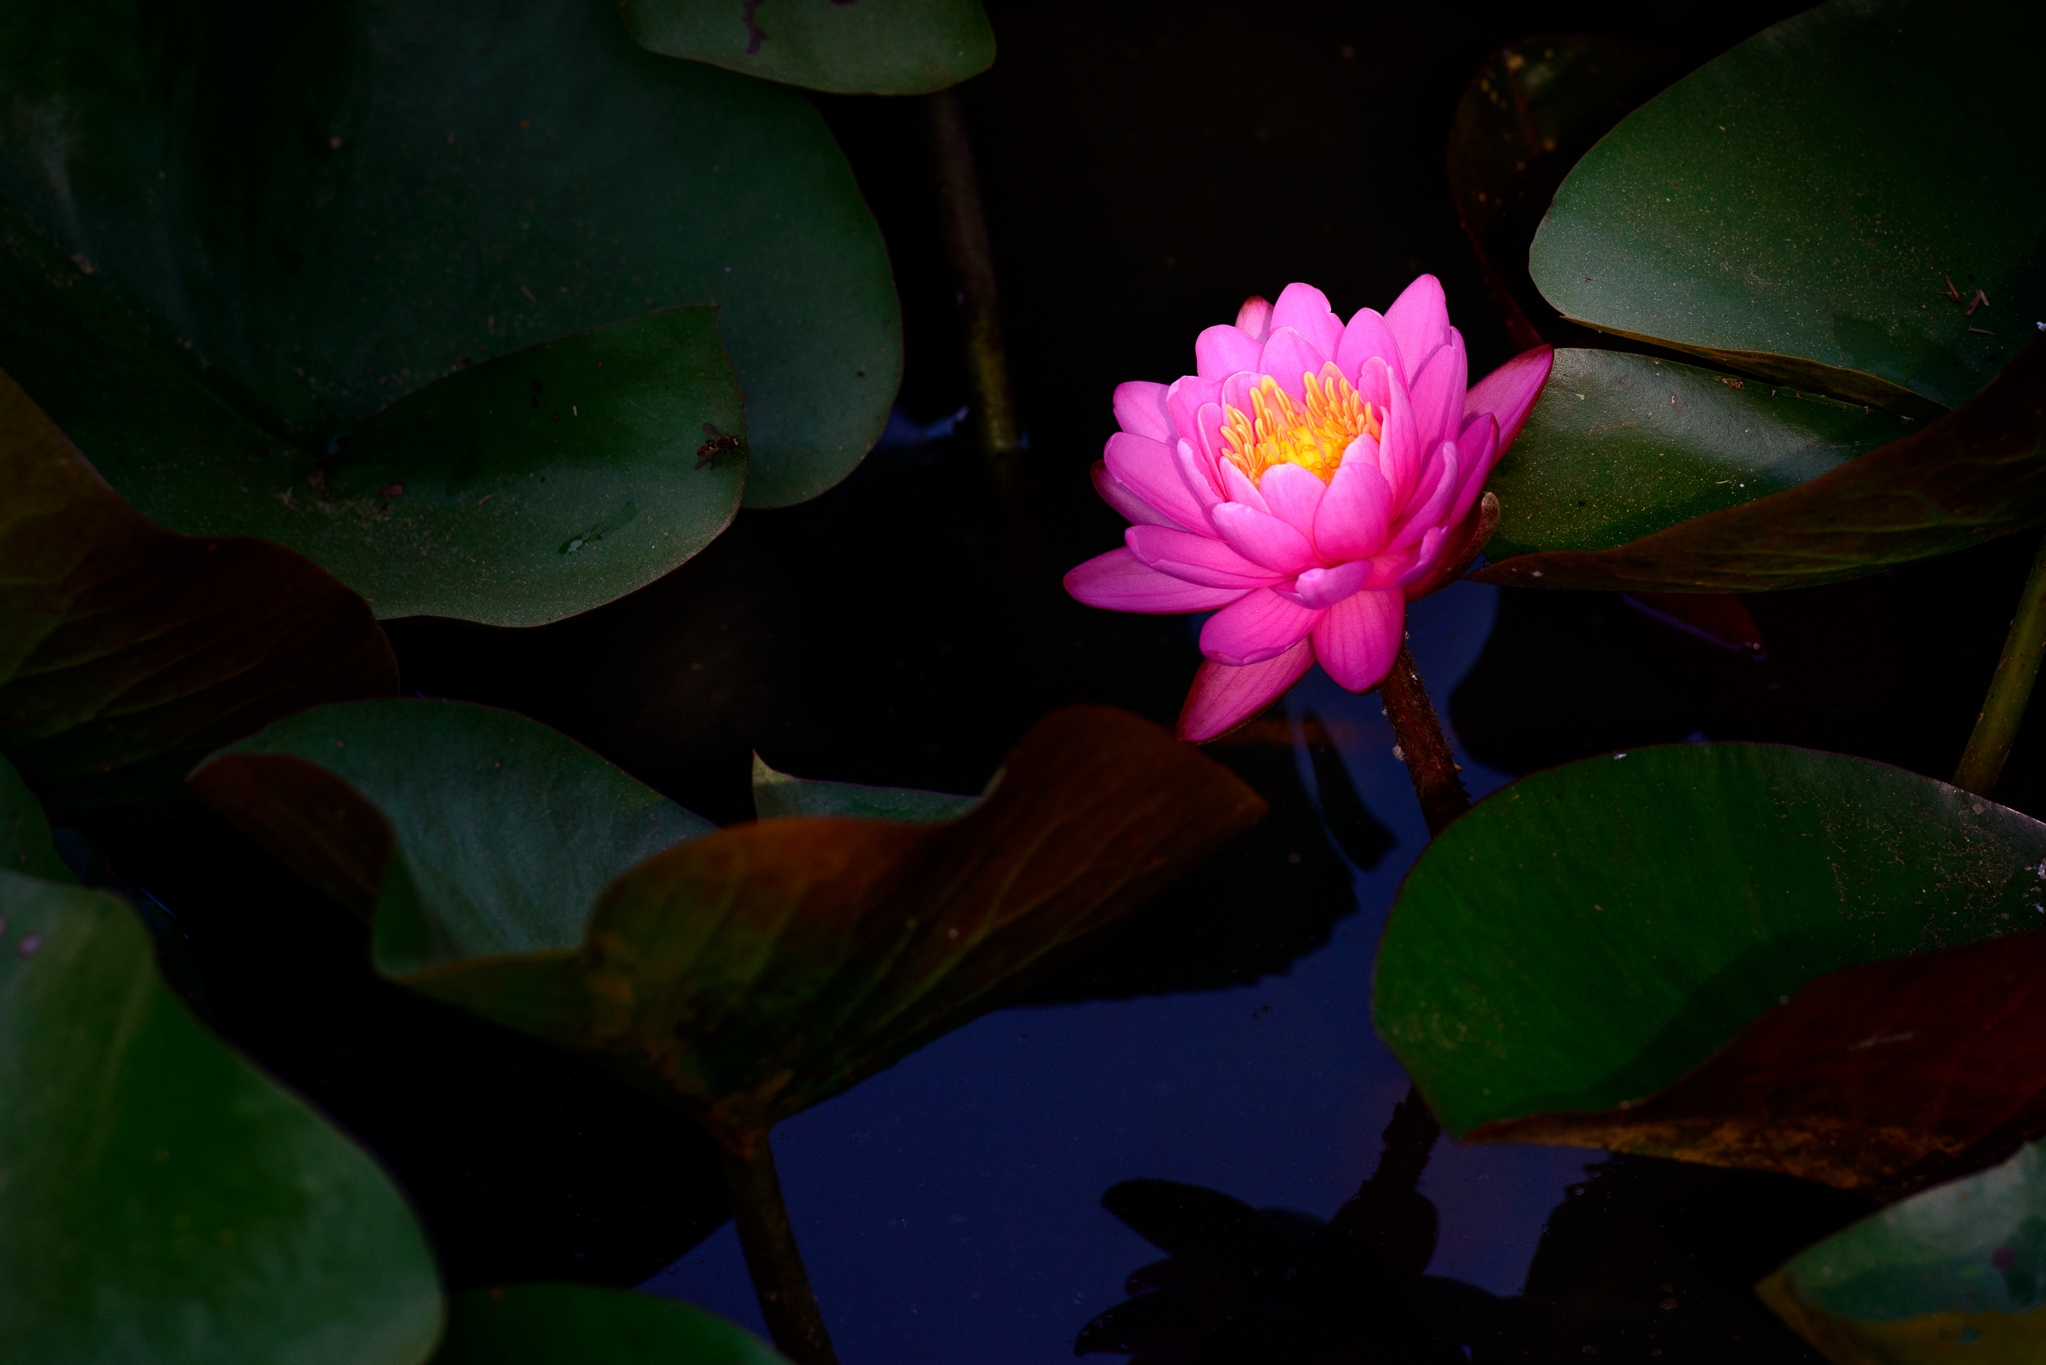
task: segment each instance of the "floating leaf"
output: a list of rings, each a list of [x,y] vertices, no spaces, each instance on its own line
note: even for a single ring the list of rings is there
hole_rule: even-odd
[[[1478,1139],[1523,1137],[1513,1122],[1550,1111],[1599,1111],[1615,1121],[1612,1132],[1573,1138],[1564,1124],[1537,1140],[1590,1141],[1661,1155],[1655,1135],[1636,1141],[1613,1116],[1674,1084],[1813,979],[1860,964],[1905,958],[1932,975],[1941,969],[1927,954],[2024,929],[2040,918],[2046,825],[1947,785],[1868,760],[1765,745],[1701,744],[1652,748],[1570,764],[1517,781],[1482,803],[1432,842],[1401,889],[1376,967],[1374,1021],[1450,1131]],[[1847,1184],[1897,1171],[1900,1150],[1967,1147],[1946,1129],[1995,1127],[2038,1088],[1976,1108],[1972,1089],[1953,1095],[1951,1117],[1923,1089],[1872,1101],[1855,1087],[1889,1062],[1852,1056],[1861,1033],[1839,1046],[1834,1070],[1803,1073],[1811,1088],[1776,1113],[1743,1113],[1732,1131],[1685,1150],[1701,1158],[1811,1173]],[[1982,970],[1950,1037],[1955,1047],[1994,1017],[1996,996]],[[1925,1130],[1856,1152],[1852,1122],[1874,1128],[1899,1113]],[[1906,1071],[1890,1078],[1946,1087],[1952,1079]],[[1781,1130],[1780,1148],[1758,1135]]]
[[[12,765],[0,756],[0,869],[52,881],[69,882],[77,880],[57,853],[48,820],[26,784]]]
[[[994,36],[978,0],[779,0],[623,0],[619,5],[633,38],[652,51],[707,63],[766,79],[835,93],[920,94],[950,86],[986,70],[995,58]]]
[[[286,1360],[314,1365],[413,1365],[427,1358],[441,1329],[442,1304],[431,1252],[401,1195],[373,1160],[205,1031],[160,983],[145,931],[128,906],[111,896],[0,871],[0,1171],[0,1310],[11,1359],[64,1362]]]
[[[307,469],[329,457],[344,472],[379,411],[472,363],[526,353],[494,372],[512,389],[540,377],[547,428],[503,474],[538,476],[542,455],[588,495],[553,510],[560,524],[535,542],[550,552],[580,537],[649,577],[672,559],[659,541],[701,535],[724,514],[667,506],[661,488],[710,478],[729,496],[736,456],[698,476],[693,452],[743,433],[750,504],[781,505],[819,494],[851,470],[883,427],[900,374],[899,319],[884,244],[823,121],[795,91],[642,52],[601,4],[406,6],[377,2],[285,14],[256,25],[231,6],[206,2],[161,31],[126,0],[84,5],[34,5],[0,22],[0,89],[10,113],[0,145],[0,192],[40,228],[9,224],[0,358],[146,515],[188,533],[273,533],[316,517]],[[726,425],[729,389],[706,382],[707,321],[615,323],[677,304],[710,304],[747,401],[745,431]],[[480,517],[455,518],[452,503],[415,529],[408,558],[479,551]],[[615,596],[618,578],[590,570],[578,599],[563,585],[540,604],[550,618]],[[459,580],[441,603],[419,582],[388,610],[468,610]],[[614,421],[598,462],[550,426]],[[620,382],[581,368],[627,344],[636,358]],[[626,497],[596,495],[605,478],[630,488],[644,539],[623,538]],[[499,582],[495,620],[534,620],[512,597],[529,585]],[[434,446],[436,467],[469,481],[461,446]],[[138,376],[148,399],[132,413],[106,396]],[[687,342],[664,359],[654,340],[686,325]],[[493,490],[488,462],[474,473],[475,502]],[[526,349],[598,328],[556,353]],[[167,355],[184,357],[187,374],[163,374]],[[532,360],[555,372],[511,375]],[[360,551],[343,576],[370,569]],[[454,396],[414,401],[444,411]]]
[[[1511,537],[1501,545],[1502,559],[1473,575],[1481,581],[1509,585],[1635,591],[1758,591],[1811,586],[1873,573],[1900,563],[1951,553],[2046,521],[2046,337],[2035,341],[1987,389],[1954,412],[1787,490],[1770,492],[1755,501],[1708,512],[1713,494],[1682,501],[1703,475],[1689,474],[1659,486],[1660,507],[1597,486],[1604,475],[1641,479],[1644,460],[1604,462],[1598,446],[1560,439],[1561,418],[1545,418],[1531,458],[1517,445],[1502,464],[1502,533]],[[1802,408],[1815,439],[1839,440],[1844,450],[1874,437],[1890,419],[1871,414],[1858,425],[1835,409],[1831,417],[1815,406]],[[1787,457],[1776,463],[1744,454],[1729,462],[1772,481],[1787,480],[1824,460],[1784,449],[1794,437],[1780,427],[1768,433]],[[1609,541],[1647,529],[1639,539],[1597,548],[1549,548],[1537,536]],[[1573,397],[1552,380],[1540,403],[1567,411]],[[1683,458],[1695,471],[1708,456],[1699,448]],[[1546,477],[1545,460],[1576,473]],[[1529,510],[1515,523],[1515,496]],[[1694,507],[1703,513],[1670,525]]]
[[[1836,1365],[1933,1365],[1937,1362],[1981,1362],[1985,1365],[2019,1365],[2046,1357],[2046,1149],[2034,1144],[1988,1172],[1932,1189],[1883,1210],[1799,1254],[1756,1287],[1763,1300]]]
[[[752,781],[757,814],[761,820],[788,817],[841,817],[904,822],[943,822],[963,816],[983,798],[903,788],[877,787],[857,784],[796,778],[771,768],[755,754]]]
[[[461,1294],[450,1299],[447,1334],[432,1365],[644,1365],[655,1360],[684,1365],[785,1365],[784,1358],[737,1325],[688,1304],[641,1293],[564,1284],[531,1284]]]
[[[2046,109],[2034,97],[2034,54],[2046,41],[2046,11],[2024,6],[1955,7],[1932,0],[1834,0],[1760,33],[1689,75],[1624,119],[1566,177],[1534,242],[1529,265],[1542,294],[1570,320],[1705,355],[1760,375],[1921,416],[1963,403],[2017,354],[2035,319],[2046,316],[2046,183],[2013,170],[2046,158]]]
[[[0,747],[53,808],[78,809],[175,796],[177,779],[204,753],[303,707],[337,698],[396,691],[396,661],[365,603],[313,564],[283,547],[252,540],[185,537],[152,525],[109,490],[75,448],[9,377],[0,372],[0,556],[9,568],[0,592]]]

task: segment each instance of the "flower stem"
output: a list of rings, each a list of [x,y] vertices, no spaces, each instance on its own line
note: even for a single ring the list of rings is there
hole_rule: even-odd
[[[2046,650],[2046,539],[2042,541],[2029,572],[2011,627],[1981,710],[1952,782],[1956,786],[1986,798],[1992,794],[2012,747],[2040,669],[2042,650]]]
[[[1015,456],[1022,446],[1007,368],[992,254],[962,102],[954,88],[923,97],[923,112],[941,228],[963,314],[969,377],[974,397],[972,416],[976,437],[989,462],[997,489],[1006,496],[1013,489]]]
[[[837,1360],[795,1240],[765,1129],[736,1141],[721,1141],[728,1189],[736,1227],[762,1312],[776,1347],[796,1365],[837,1365]]]
[[[1431,838],[1468,809],[1470,802],[1458,775],[1458,768],[1425,687],[1408,649],[1403,645],[1380,690],[1399,750],[1419,799]]]
[[[1406,1098],[1396,1106],[1392,1118],[1382,1135],[1384,1146],[1378,1164],[1366,1184],[1381,1188],[1416,1189],[1441,1131],[1439,1124],[1417,1087],[1411,1086]]]

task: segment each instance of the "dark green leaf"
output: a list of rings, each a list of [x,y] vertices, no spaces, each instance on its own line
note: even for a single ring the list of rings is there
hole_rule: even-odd
[[[0,556],[9,568],[0,592],[0,747],[53,808],[75,809],[173,797],[179,777],[204,753],[310,704],[396,690],[396,663],[366,604],[310,562],[283,547],[252,540],[187,538],[153,526],[113,494],[55,426],[4,373],[0,373]]]
[[[1640,591],[1763,591],[1830,583],[1962,549],[2046,521],[2046,338],[2039,339],[1979,395],[1951,414],[1786,490],[1699,515],[1610,548],[1549,548],[1540,542],[1475,574],[1478,580],[1509,585]],[[1652,525],[1652,517],[1628,491],[1592,491],[1601,460],[1598,446],[1554,439],[1560,419],[1544,418],[1532,454],[1517,444],[1502,465],[1502,531],[1532,539],[1552,525],[1560,538],[1613,539]],[[1893,419],[1872,414],[1864,418],[1799,399],[1763,398],[1758,380],[1721,402],[1723,418],[1745,401],[1776,413],[1793,404],[1811,434],[1849,447],[1874,438]],[[1798,428],[1787,422],[1767,434],[1783,456],[1772,463],[1746,454],[1730,458],[1729,475],[1746,468],[1769,480],[1784,480],[1824,463],[1817,453],[1788,450]],[[1540,404],[1567,412],[1576,392],[1552,382]],[[1692,473],[1663,486],[1662,496],[1675,502],[1704,475]],[[1644,478],[1645,447],[1639,461],[1608,465],[1617,478]],[[1545,469],[1586,469],[1583,477],[1558,475],[1562,494],[1551,491]],[[1515,523],[1515,498],[1534,509],[1530,523]],[[1708,456],[1702,444],[1685,457],[1695,471]],[[1685,509],[1680,504],[1652,513],[1656,519]],[[1526,541],[1507,540],[1501,548],[1521,551]],[[1711,426],[1687,423],[1705,440]],[[1642,362],[1600,361],[1620,369]],[[1709,492],[1695,506],[1710,506]]]
[[[10,763],[0,756],[0,868],[52,881],[71,882],[77,879],[57,854],[48,820],[27,785]]]
[[[1837,1365],[1935,1365],[1940,1362],[1978,1361],[1988,1365],[2021,1365],[2046,1357],[2046,1167],[2046,1148],[2030,1145],[1995,1169],[1924,1192],[1873,1215],[1796,1256],[1756,1288],[1765,1301]]]
[[[1685,365],[1622,352],[1559,349],[1547,385],[1515,443],[1488,484],[1503,507],[1499,527],[1485,549],[1492,561],[1543,551],[1594,551],[1610,549],[1710,512],[1738,506],[1800,485],[1913,430],[1913,425],[1892,415]]]
[[[288,718],[204,762],[187,781],[194,792],[312,881],[363,913],[377,913],[380,950],[408,970],[430,962],[579,945],[588,908],[613,877],[651,854],[713,828],[567,737],[516,714],[457,701],[389,700],[317,708]]]
[[[1457,1135],[1543,1111],[1617,1111],[1669,1086],[1810,980],[1847,967],[1970,943],[2039,922],[2046,825],[1944,784],[1866,760],[1773,746],[1696,743],[1577,762],[1520,780],[1484,801],[1430,844],[1401,890],[1376,965],[1374,1021],[1448,1128]]]
[[[447,1334],[432,1365],[667,1365],[785,1365],[784,1358],[749,1333],[723,1319],[685,1303],[634,1292],[563,1284],[532,1284],[456,1295],[450,1302]]]
[[[884,247],[848,169],[821,120],[797,92],[640,51],[605,6],[536,0],[413,8],[376,1],[250,19],[240,7],[199,0],[159,27],[131,0],[29,5],[0,20],[0,86],[12,112],[0,144],[0,192],[42,227],[65,271],[39,259],[10,267],[0,357],[147,515],[190,532],[273,531],[279,499],[315,458],[350,462],[345,440],[393,402],[464,366],[676,304],[710,304],[746,396],[747,502],[775,506],[816,495],[852,469],[882,427],[900,374],[899,319]],[[113,404],[90,360],[120,331],[130,352],[144,328],[155,354],[125,368],[154,375],[172,349],[231,413],[194,415],[189,395],[154,395],[150,405],[182,416],[167,432]],[[648,477],[705,442],[704,420],[739,435],[709,409],[641,450],[644,427],[611,460]],[[636,373],[631,406],[653,418],[646,390],[701,371],[702,335],[693,333],[677,370]],[[176,475],[194,460],[186,431],[221,423],[237,428],[238,441],[205,440],[207,474]],[[565,520],[549,551],[618,518],[620,500]],[[653,490],[637,494],[638,513],[679,538],[704,532],[700,513],[671,526]],[[558,393],[565,424],[578,398],[558,385],[542,392],[549,422]],[[465,538],[436,523],[417,555]],[[617,588],[597,573],[581,601],[592,606]],[[49,317],[93,341],[51,337]]]
[[[755,754],[752,781],[757,814],[760,819],[807,816],[818,817],[834,816],[887,821],[942,822],[961,817],[976,806],[982,798],[904,788],[875,787],[857,784],[797,778],[771,768]]]
[[[757,77],[837,93],[920,94],[953,85],[985,70],[995,58],[995,42],[980,0],[766,0],[621,0],[620,6],[634,39],[653,51],[712,64]]]
[[[432,1254],[403,1197],[371,1158],[214,1038],[189,1016],[158,979],[147,935],[128,906],[112,896],[0,871],[0,1171],[0,1310],[10,1359],[84,1365],[145,1360],[172,1365],[267,1359],[317,1365],[415,1365],[431,1354],[443,1309]]]
[[[2046,105],[2035,98],[2037,52],[2046,42],[2046,10],[2027,5],[1951,5],[1932,0],[1833,0],[1750,38],[1635,111],[1580,161],[1561,186],[1531,250],[1531,271],[1544,296],[1571,320],[1709,356],[1759,375],[1922,416],[1965,402],[2017,354],[2046,308],[2046,183],[2025,171],[2046,156]]]

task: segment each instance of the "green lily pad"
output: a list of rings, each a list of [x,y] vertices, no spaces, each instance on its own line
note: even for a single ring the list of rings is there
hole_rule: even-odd
[[[1436,838],[1414,866],[1396,901],[1375,968],[1374,1021],[1450,1131],[1459,1135],[1545,1111],[1618,1111],[1670,1086],[1813,979],[1863,963],[1922,954],[2034,926],[2046,886],[2046,825],[1939,782],[1867,760],[1762,744],[1683,744],[1585,760],[1525,778],[1492,795]]]
[[[1833,0],[1762,32],[1684,78],[1627,117],[1580,161],[1561,185],[1529,255],[1532,277],[1548,301],[1571,320],[1711,357],[1757,375],[1924,417],[1965,402],[2017,354],[2046,310],[2046,183],[2022,170],[2046,158],[2046,108],[2035,97],[2035,54],[2046,41],[2046,10],[2009,4],[1956,7],[1931,0]]]
[[[797,778],[773,769],[755,754],[752,781],[756,810],[759,819],[832,816],[902,822],[944,822],[966,815],[982,798],[919,790]]]
[[[1802,1252],[1756,1287],[1763,1300],[1836,1365],[1956,1365],[2027,1365],[2046,1356],[2046,1147],[2033,1144],[1993,1169],[1925,1192],[1883,1210]]]
[[[956,84],[990,67],[995,57],[995,41],[980,0],[658,0],[621,0],[620,7],[633,38],[655,52],[712,64],[752,76],[834,93],[921,94]]]
[[[0,869],[52,881],[71,882],[77,880],[57,853],[48,820],[27,785],[12,765],[0,756]]]
[[[180,777],[205,753],[310,704],[396,691],[396,661],[365,603],[311,562],[280,546],[253,540],[185,537],[152,525],[107,488],[80,453],[6,374],[0,371],[0,552],[9,580],[0,593],[0,748],[52,808],[77,810],[174,798]]]
[[[1638,591],[1764,591],[1826,584],[1962,549],[2046,522],[2046,338],[2038,339],[1982,393],[1939,420],[1921,424],[1769,392],[1759,380],[1716,396],[1702,370],[1677,386],[1673,361],[1647,371],[1694,414],[1646,420],[1655,391],[1641,386],[1603,401],[1551,379],[1532,419],[1502,465],[1498,492],[1503,508],[1498,560],[1472,576],[1503,585]],[[1572,404],[1640,419],[1641,427],[1575,431],[1570,424]],[[1571,368],[1622,376],[1654,365],[1638,358],[1579,353]],[[1710,511],[1726,480],[1759,484],[1762,497]],[[1814,471],[1895,429],[1910,432],[1829,469]],[[1687,444],[1674,450],[1640,438],[1663,430]],[[1666,454],[1673,471],[1663,478],[1648,467],[1652,443],[1658,470]],[[1739,433],[1734,445],[1734,422],[1757,426]]]
[[[1619,351],[1557,350],[1550,379],[1519,436],[1487,486],[1501,500],[1501,521],[1485,552],[1494,562],[1530,552],[1607,550],[1700,516],[1796,487],[1915,429],[1897,416],[1674,362]]]
[[[450,1301],[447,1333],[432,1365],[642,1365],[653,1360],[681,1365],[786,1365],[784,1358],[754,1336],[722,1318],[682,1302],[634,1292],[564,1284],[531,1284],[455,1295]]]
[[[514,476],[545,456],[585,480],[606,464],[625,487],[701,478],[678,452],[744,434],[749,504],[774,507],[816,495],[851,471],[882,428],[900,375],[899,313],[879,232],[822,120],[795,91],[641,51],[601,4],[402,6],[376,1],[252,23],[229,6],[198,5],[159,39],[131,0],[32,5],[0,18],[0,191],[48,240],[13,224],[0,360],[79,439],[111,482],[157,522],[191,533],[277,533],[281,493],[308,500],[301,472],[332,454],[341,470],[379,412],[467,366],[676,305],[717,305],[716,327],[746,397],[744,432],[725,420],[728,390],[708,372],[701,319],[665,368],[645,349],[608,396],[565,352],[542,400],[545,415],[587,391],[611,430],[556,449],[553,430],[505,461]],[[639,582],[672,561],[659,536],[623,538],[621,496],[570,509],[534,543],[549,552],[607,526],[606,554],[640,556]],[[151,374],[181,355],[188,369],[150,387],[203,387],[217,414],[188,393],[156,395],[129,421],[88,359],[111,347]],[[686,507],[679,521],[650,490],[634,499],[655,530],[696,537],[723,515]],[[475,550],[478,530],[428,519],[410,556]],[[545,616],[598,604],[619,587],[598,568],[585,591],[543,603]],[[390,609],[466,611],[458,588],[442,603],[424,586]],[[335,571],[369,578],[372,547]],[[527,620],[540,613],[507,601],[490,619]],[[428,458],[460,472],[462,451],[449,445]],[[150,407],[182,415],[166,431]],[[49,318],[70,317],[54,344]],[[508,600],[528,585],[497,583]]]
[[[442,1303],[432,1254],[403,1197],[371,1158],[203,1029],[160,982],[145,931],[129,907],[111,895],[0,872],[0,1171],[0,1310],[11,1358],[27,1361],[192,1363],[270,1359],[318,1365],[415,1365],[429,1357],[441,1329]]]

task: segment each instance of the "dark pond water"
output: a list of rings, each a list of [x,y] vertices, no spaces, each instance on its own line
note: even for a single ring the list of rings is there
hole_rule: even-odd
[[[731,532],[670,578],[590,615],[529,632],[420,620],[391,623],[408,691],[501,704],[559,727],[711,820],[747,819],[750,754],[800,775],[974,792],[1033,720],[1071,701],[1118,704],[1169,725],[1198,660],[1188,623],[1085,611],[1058,590],[1063,570],[1116,542],[1120,524],[1088,488],[1118,380],[1181,374],[1199,328],[1296,278],[1318,283],[1343,311],[1388,301],[1422,269],[1441,275],[1479,372],[1506,357],[1506,340],[1456,221],[1442,170],[1445,129],[1464,80],[1491,48],[1540,32],[1607,31],[1655,38],[1696,62],[1796,5],[1491,3],[1457,6],[1086,4],[991,4],[1002,56],[966,93],[999,264],[1018,399],[1032,447],[1014,500],[995,499],[972,452],[956,440],[879,452],[841,488],[799,509],[743,513]],[[1018,1005],[985,1017],[777,1130],[775,1142],[797,1233],[845,1362],[1056,1361],[1156,1250],[1099,1207],[1114,1182],[1160,1176],[1327,1218],[1370,1171],[1405,1078],[1369,1025],[1371,962],[1388,904],[1426,835],[1376,698],[1345,694],[1316,674],[1240,739],[1211,748],[1273,803],[1267,822]],[[375,1149],[419,1204],[454,1289],[548,1278],[636,1285],[759,1324],[706,1144],[690,1125],[570,1059],[380,982],[368,968],[364,929],[208,817],[92,832],[120,875],[156,899],[172,974],[218,1027]],[[2035,541],[2028,537],[1839,588],[1750,600],[1770,649],[1760,663],[1681,635],[1605,595],[1448,590],[1413,609],[1413,651],[1453,731],[1474,796],[1531,769],[1610,749],[1693,739],[1758,738],[1858,753],[1944,775],[1959,753]],[[1488,1290],[1622,1298],[1652,1317],[1666,1297],[1732,1304],[1691,1354],[1636,1344],[1605,1359],[1809,1359],[1742,1295],[1746,1281],[1851,1211],[1776,1184],[1633,1163],[1584,1176],[1597,1153],[1443,1142],[1421,1186],[1442,1216],[1432,1271]],[[954,300],[931,221],[913,107],[884,101],[821,100],[887,233],[905,307],[906,414],[928,422],[967,400]],[[2022,737],[1998,796],[2035,812],[2046,768],[2036,730]],[[1585,1360],[1567,1332],[1526,1358]]]

